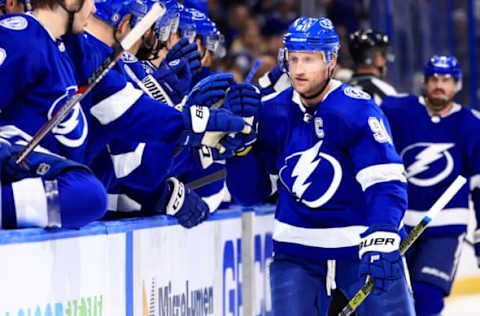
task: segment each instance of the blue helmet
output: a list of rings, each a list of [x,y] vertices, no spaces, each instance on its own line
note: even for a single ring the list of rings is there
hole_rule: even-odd
[[[449,75],[457,81],[461,81],[462,77],[462,70],[457,59],[451,55],[433,55],[426,64],[424,68],[424,72],[425,80],[429,77],[435,75]]]
[[[293,22],[289,27],[287,32],[284,36],[283,40],[284,46],[287,51],[324,51],[328,64],[332,59],[334,54],[336,55],[340,47],[340,42],[339,37],[335,30],[332,22],[327,18],[322,17],[318,18],[300,17]]]
[[[180,12],[179,5],[177,1],[175,0],[163,0],[165,1],[165,5],[167,9],[168,16],[170,27],[170,32],[173,33],[177,32],[178,26],[179,28]]]
[[[220,38],[218,30],[214,22],[209,19],[205,14],[196,9],[186,7],[185,10],[192,14],[192,19],[195,24],[196,28],[196,34],[201,37],[202,43],[209,51],[215,52],[220,41]]]
[[[183,38],[187,38],[191,44],[193,42],[196,36],[196,27],[195,23],[193,19],[193,15],[190,11],[186,10],[184,6],[180,4],[179,7],[180,14],[179,25],[180,33],[181,31],[180,37]]]
[[[126,15],[130,13],[130,5],[136,0],[95,0],[95,4],[96,8],[95,16],[96,16],[107,23],[113,26],[118,26],[119,24]]]

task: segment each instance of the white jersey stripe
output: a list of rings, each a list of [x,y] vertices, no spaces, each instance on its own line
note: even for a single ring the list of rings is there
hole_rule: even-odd
[[[362,190],[365,191],[369,187],[375,184],[384,182],[395,181],[395,180],[403,182],[407,181],[404,174],[404,168],[403,164],[395,163],[391,163],[389,164],[382,164],[370,166],[365,168],[361,170],[357,173],[356,178],[362,187]]]
[[[114,121],[120,117],[140,98],[143,93],[143,91],[134,87],[129,81],[126,85],[122,90],[120,90],[93,106],[90,111],[93,116],[100,121],[101,124],[105,125],[110,123]]]

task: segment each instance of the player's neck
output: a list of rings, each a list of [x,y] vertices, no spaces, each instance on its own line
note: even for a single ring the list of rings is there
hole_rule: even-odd
[[[33,11],[33,14],[36,18],[54,38],[58,39],[66,33],[67,29],[68,18],[68,14],[59,6],[58,6],[53,10],[46,8],[40,8]]]
[[[115,39],[113,33],[113,27],[101,20],[92,15],[92,16],[89,17],[88,22],[88,31],[98,39],[107,45],[111,47],[115,44]]]
[[[301,96],[300,97],[301,100],[304,105],[308,107],[317,105],[319,103],[324,99],[325,95],[329,92],[332,87],[332,80],[329,80],[329,82],[327,85],[319,95],[314,98],[310,99],[311,98],[307,99]]]
[[[434,109],[433,105],[432,105],[428,99],[427,97],[426,99],[426,105],[428,112],[432,115],[444,116],[445,115],[449,113],[452,109],[454,104],[453,102],[449,102],[445,107],[439,110]]]

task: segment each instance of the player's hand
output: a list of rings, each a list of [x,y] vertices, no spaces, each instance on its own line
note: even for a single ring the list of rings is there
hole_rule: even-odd
[[[400,239],[398,232],[395,228],[387,226],[373,226],[361,235],[361,240],[359,248],[359,254],[361,261],[359,268],[359,274],[362,279],[369,275],[373,278],[375,283],[372,294],[377,295],[390,290],[396,280],[402,277],[402,261],[399,249]]]
[[[192,73],[197,70],[201,67],[201,60],[200,55],[198,51],[196,43],[189,43],[188,39],[183,38],[175,44],[169,51],[166,56],[167,63],[168,62],[179,58],[183,58],[187,60],[189,67]]]
[[[186,107],[196,105],[210,107],[225,97],[226,91],[232,84],[234,82],[232,74],[228,73],[220,73],[218,74],[214,74],[207,77],[198,82],[192,89],[184,103]]]
[[[199,224],[208,218],[209,214],[209,206],[203,201],[199,195],[186,186],[176,178],[172,177],[167,179],[165,187],[156,205],[156,210],[164,212],[168,215],[174,216],[178,220],[179,224],[186,228],[190,228]]]
[[[188,65],[184,59],[179,58],[168,62],[164,60],[156,71],[142,80],[144,85],[155,99],[166,103],[171,106],[181,103],[184,97],[189,91],[192,79],[192,74]]]
[[[228,109],[235,114],[244,117],[251,117],[257,115],[262,106],[260,90],[252,84],[243,83],[231,85],[226,95],[224,104],[224,108]]]
[[[480,269],[480,228],[476,228],[478,229],[474,232],[473,241],[473,243],[475,254],[477,258],[477,264]]]

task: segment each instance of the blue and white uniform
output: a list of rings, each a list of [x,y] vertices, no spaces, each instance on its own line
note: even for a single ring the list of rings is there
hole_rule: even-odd
[[[66,157],[79,161],[83,161],[89,129],[85,113],[81,105],[76,105],[70,114],[44,138],[36,149],[44,153],[33,152],[26,159],[30,169],[25,169],[15,164],[11,158],[23,148],[17,145],[25,145],[32,137],[77,89],[73,66],[62,41],[53,37],[32,14],[17,14],[0,17],[0,131],[2,158],[1,226],[5,228],[24,227],[56,227],[77,228],[103,216],[106,209],[106,194],[102,185],[84,165],[62,158]]]
[[[391,143],[388,122],[381,111],[366,93],[334,80],[333,87],[313,115],[308,113],[293,88],[289,88],[265,101],[259,120],[258,142],[251,153],[228,164],[228,186],[234,198],[248,204],[260,202],[272,192],[270,176],[279,175],[279,199],[275,217],[274,252],[318,259],[353,258],[358,256],[359,235],[372,225],[391,225],[399,228],[406,204],[405,180],[401,160]],[[236,168],[233,163],[250,168],[248,186],[238,180],[240,168]]]
[[[429,224],[424,232],[407,251],[406,257],[411,278],[417,316],[440,315],[444,305],[444,297],[450,294],[461,252],[464,235],[469,219],[469,197],[470,195],[478,218],[480,211],[480,113],[452,102],[442,104],[449,111],[440,115],[434,115],[429,111],[428,91],[443,90],[446,97],[446,90],[454,88],[458,91],[461,87],[462,71],[456,57],[446,55],[434,55],[426,64],[424,70],[425,80],[427,88],[427,98],[408,95],[385,98],[381,106],[391,124],[394,144],[403,159],[408,183],[408,207],[404,219],[405,226],[410,229],[421,221],[425,214],[458,175],[464,175],[468,180],[468,185],[463,186],[445,207]],[[439,104],[433,98],[432,105]]]
[[[394,144],[404,160],[408,182],[408,208],[405,214],[404,222],[407,229],[411,229],[420,222],[427,211],[458,175],[464,175],[469,181],[463,186],[446,206],[429,224],[424,232],[408,251],[406,256],[411,278],[417,315],[422,316],[440,312],[444,306],[443,297],[450,294],[461,252],[464,237],[470,217],[469,196],[473,203],[478,220],[480,213],[480,112],[454,103],[452,109],[443,116],[433,116],[429,114],[423,98],[411,95],[401,97],[387,97],[382,104],[382,108],[391,123]]]
[[[463,175],[469,179],[469,185],[463,186],[442,211],[434,218],[425,231],[425,235],[433,234],[438,235],[453,234],[458,235],[465,232],[469,219],[469,195],[471,190],[480,188],[480,113],[474,110],[463,107],[458,104],[454,104],[450,112],[441,116],[433,116],[429,114],[423,97],[410,95],[401,97],[387,97],[382,104],[382,108],[389,120],[392,131],[395,147],[403,159],[408,181],[408,207],[404,219],[405,225],[410,228],[419,223],[429,209],[458,175]]]
[[[71,60],[62,41],[54,38],[40,23],[33,15],[25,14],[1,16],[0,21],[0,67],[1,72],[0,81],[0,106],[2,113],[0,120],[0,137],[7,139],[10,143],[25,144],[65,102],[78,89]],[[77,105],[67,117],[43,139],[40,145],[43,149],[81,162],[84,155],[89,128],[85,112],[81,105]]]

